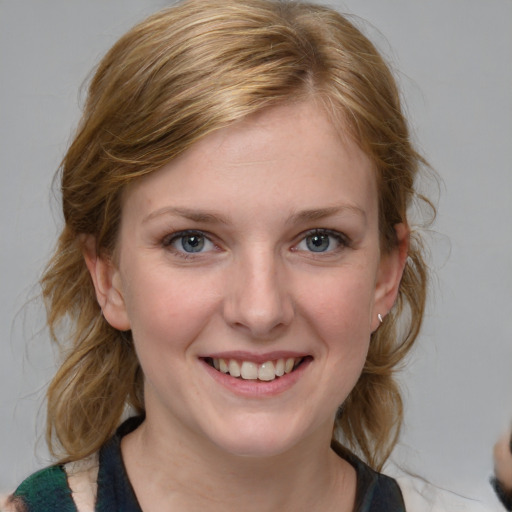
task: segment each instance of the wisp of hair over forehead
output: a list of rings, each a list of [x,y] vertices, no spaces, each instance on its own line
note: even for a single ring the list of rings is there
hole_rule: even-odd
[[[154,15],[133,28],[117,42],[100,63],[91,81],[81,123],[60,168],[62,201],[65,224],[53,256],[41,280],[51,334],[62,343],[64,360],[49,388],[47,438],[52,451],[62,461],[75,460],[93,453],[113,434],[127,406],[142,415],[144,411],[142,374],[129,332],[118,332],[103,319],[83,257],[84,235],[93,235],[99,254],[114,255],[125,188],[141,176],[156,171],[211,132],[274,105],[314,99],[341,133],[352,137],[373,162],[378,186],[379,218],[382,250],[391,250],[396,244],[394,225],[407,222],[407,210],[416,195],[414,188],[415,176],[424,163],[411,144],[395,81],[388,67],[371,42],[343,16],[329,8],[309,3],[265,0],[188,0]],[[380,468],[397,441],[402,421],[402,399],[393,375],[416,339],[423,317],[427,278],[421,238],[413,232],[407,261],[396,304],[372,338],[364,372],[336,418],[333,433],[376,468]]]

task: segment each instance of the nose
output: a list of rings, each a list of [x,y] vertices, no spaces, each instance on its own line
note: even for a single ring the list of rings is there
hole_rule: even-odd
[[[290,324],[294,315],[294,307],[285,272],[281,261],[270,251],[254,251],[253,253],[242,258],[235,262],[228,277],[227,290],[224,303],[224,315],[226,322],[234,328],[244,331],[252,338],[263,340],[272,340]]]

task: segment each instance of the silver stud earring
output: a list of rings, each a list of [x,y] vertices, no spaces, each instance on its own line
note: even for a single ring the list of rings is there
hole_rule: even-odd
[[[376,316],[378,316],[378,319],[381,324],[383,323],[383,318],[381,314],[380,313]]]

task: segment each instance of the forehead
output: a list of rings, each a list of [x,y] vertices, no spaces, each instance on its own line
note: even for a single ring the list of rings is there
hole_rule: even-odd
[[[377,204],[375,172],[370,160],[347,133],[336,129],[316,103],[310,102],[276,106],[209,134],[187,151],[158,171],[144,177],[132,185],[127,192],[125,204],[137,204],[139,214],[167,206],[186,207],[197,206],[205,209],[232,208],[251,210],[260,216],[264,214],[264,209],[288,211],[346,204],[373,214]]]

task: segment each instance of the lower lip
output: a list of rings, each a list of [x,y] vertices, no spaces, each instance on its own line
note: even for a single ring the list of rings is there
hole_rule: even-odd
[[[293,387],[298,380],[302,377],[312,360],[307,357],[296,369],[289,373],[270,381],[252,380],[247,380],[240,378],[236,378],[218,371],[203,360],[200,360],[209,375],[216,381],[233,393],[248,398],[259,398],[275,396],[284,392]]]

